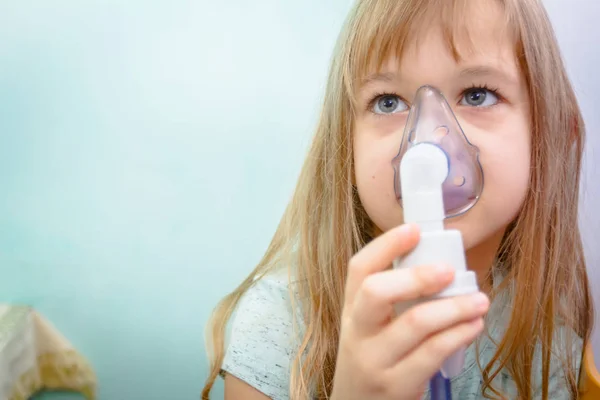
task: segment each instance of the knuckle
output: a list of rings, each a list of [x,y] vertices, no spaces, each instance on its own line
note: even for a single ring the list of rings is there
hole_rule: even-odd
[[[379,374],[379,395],[384,398],[403,398],[402,393],[402,389],[403,387],[401,377],[399,377],[396,369],[391,368],[383,371]]]
[[[370,372],[376,370],[377,366],[377,361],[373,355],[373,351],[367,340],[357,340],[351,342],[351,349],[349,349],[353,355],[352,359],[355,361],[353,364],[355,371],[361,376],[369,376]]]
[[[346,323],[345,329],[342,333],[340,339],[339,347],[338,351],[345,356],[348,360],[361,360],[362,345],[362,341],[357,337],[356,332],[353,328],[353,323],[349,319]]]
[[[432,275],[428,266],[423,265],[412,269],[412,271],[416,280],[420,283],[426,282],[430,280],[429,277]]]
[[[360,376],[366,382],[375,387],[380,385],[384,388],[380,373],[372,373],[375,371],[381,371],[381,360],[378,351],[373,351],[379,347],[379,343],[372,339],[359,338],[348,336],[345,339],[343,346],[340,346],[340,350],[345,352],[346,360],[352,361],[352,368],[357,376]]]
[[[433,288],[439,286],[439,280],[435,279],[435,276],[430,272],[430,268],[424,266],[414,268],[411,270],[415,288],[421,296],[426,294]]]
[[[430,340],[429,345],[429,350],[430,354],[435,355],[446,355],[451,353],[454,347],[456,347],[456,340],[454,335],[447,334],[443,334],[435,337]]]
[[[350,355],[351,358],[353,358],[352,356],[355,350],[355,347],[351,338],[352,335],[350,334],[346,331],[340,341],[338,351],[342,354],[346,355],[346,356]]]
[[[372,276],[368,276],[363,282],[361,288],[362,293],[365,298],[372,300],[378,299],[381,295],[380,290],[379,292],[376,279]]]
[[[351,257],[348,263],[348,272],[353,274],[361,270],[361,264],[359,258],[358,259],[356,255],[352,257]]]
[[[353,319],[348,315],[343,315],[340,322],[340,335],[341,337],[345,337],[352,334],[353,326]]]
[[[369,377],[370,373],[376,369],[376,365],[375,361],[371,355],[372,352],[367,351],[367,349],[363,349],[358,355],[357,360],[356,367],[358,371],[361,376]]]
[[[388,391],[389,386],[386,379],[384,379],[384,374],[380,373],[373,374],[372,371],[364,371],[366,376],[372,375],[368,379],[366,386],[367,392],[374,396],[380,396]]]
[[[360,365],[360,376],[364,377],[364,383],[366,391],[372,395],[379,396],[385,393],[390,388],[388,376],[385,372],[386,370],[378,367],[375,363],[367,361],[363,363],[358,363]],[[364,353],[366,355],[374,352]]]
[[[406,325],[412,330],[422,330],[426,328],[428,324],[425,317],[422,311],[422,307],[413,307],[405,312],[402,317]]]
[[[471,300],[465,297],[458,297],[454,299],[453,300],[453,304],[455,312],[461,316],[471,315],[472,314],[474,310],[474,306]]]

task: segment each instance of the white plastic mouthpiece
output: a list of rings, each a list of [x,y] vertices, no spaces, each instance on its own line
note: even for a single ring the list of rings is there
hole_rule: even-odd
[[[445,152],[435,145],[428,143],[422,143],[412,148],[405,155],[401,161],[400,172],[403,191],[404,219],[404,223],[415,223],[419,224],[422,232],[443,230],[443,222],[445,218],[445,213],[443,200],[442,185],[448,174],[448,159]]]

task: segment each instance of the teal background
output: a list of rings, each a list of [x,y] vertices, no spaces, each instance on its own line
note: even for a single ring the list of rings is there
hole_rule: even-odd
[[[330,54],[346,8],[346,1],[262,1],[254,2],[63,0],[48,1],[0,1],[0,292],[0,301],[24,302],[39,308],[93,363],[99,376],[101,400],[134,400],[197,399],[206,374],[203,332],[205,322],[216,302],[254,267],[265,249],[290,196],[315,123]],[[219,387],[213,398],[223,397]]]
[[[31,304],[41,311],[92,361],[100,379],[100,400],[197,399],[207,371],[202,332],[212,306],[253,268],[265,249],[291,193],[317,117],[331,51],[350,0],[182,1],[102,0],[0,1],[0,274],[0,300]],[[600,129],[600,122],[593,108],[600,85],[596,72],[599,54],[590,47],[599,40],[595,25],[599,15],[597,3],[580,1],[568,9],[557,0],[548,2],[591,130]],[[596,211],[587,205],[583,228],[589,237],[600,228]],[[597,166],[589,156],[586,175],[591,183],[598,174]],[[591,185],[586,200],[599,195],[597,185]],[[598,251],[588,246],[589,258],[597,263]],[[598,135],[591,135],[591,147],[598,149]],[[590,31],[586,41],[573,32]],[[218,385],[214,398],[222,398],[222,387]],[[600,283],[597,266],[592,277]]]

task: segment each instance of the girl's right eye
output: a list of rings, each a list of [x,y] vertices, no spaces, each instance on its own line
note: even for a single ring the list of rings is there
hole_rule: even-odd
[[[381,95],[376,98],[375,99],[372,106],[372,111],[376,114],[394,114],[400,112],[406,111],[408,108],[408,106],[399,96],[391,94],[384,94],[386,95]]]

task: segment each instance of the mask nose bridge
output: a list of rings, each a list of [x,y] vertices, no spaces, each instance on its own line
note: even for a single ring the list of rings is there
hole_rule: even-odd
[[[464,127],[469,125],[460,115],[456,113],[453,107],[447,101],[441,102],[435,98],[437,93],[442,96],[441,91],[434,86],[430,85],[425,85],[420,90],[430,89],[427,93],[427,101],[423,101],[416,117],[417,119],[434,120],[439,120],[439,114],[443,115],[449,112],[453,118],[455,118],[460,127]],[[432,131],[427,139],[443,148],[449,158],[455,159],[460,159],[460,146],[456,146],[449,136],[457,134],[448,124],[429,124],[424,128]],[[467,142],[471,143],[470,139],[465,131],[460,130]]]

